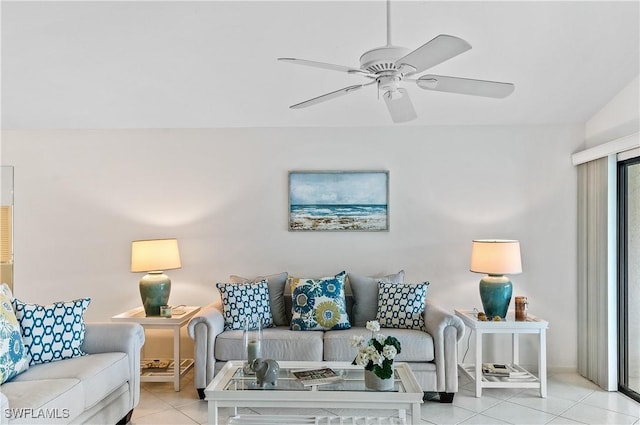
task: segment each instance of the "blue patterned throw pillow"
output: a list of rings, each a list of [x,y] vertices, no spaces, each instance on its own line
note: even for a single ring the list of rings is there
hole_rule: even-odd
[[[244,325],[247,319],[261,318],[262,328],[273,327],[273,320],[269,300],[269,294],[268,283],[265,279],[257,283],[217,283],[216,286],[220,292],[223,306],[223,314],[225,322],[225,330],[239,330],[244,329]]]
[[[0,286],[0,384],[5,382],[11,379],[18,374],[28,369],[29,364],[29,360],[20,331],[20,327],[11,304],[12,295],[10,290],[5,283]]]
[[[50,362],[85,355],[81,348],[84,340],[85,326],[83,315],[90,303],[90,297],[66,302],[56,302],[50,305],[27,304],[17,299],[13,299],[13,306],[22,331],[23,339],[30,358],[30,365]]]
[[[381,327],[425,330],[424,315],[426,294],[429,282],[417,284],[400,284],[379,282],[377,322],[378,321]]]
[[[351,327],[347,313],[344,286],[346,273],[342,272],[336,276],[318,279],[298,278],[292,277],[288,279],[292,296],[292,318],[290,328],[294,330],[318,330],[347,329]]]

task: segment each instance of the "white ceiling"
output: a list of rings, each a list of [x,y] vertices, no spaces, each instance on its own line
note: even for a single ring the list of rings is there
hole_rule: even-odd
[[[16,2],[2,1],[2,128],[188,128],[233,127],[516,124],[584,123],[640,72],[640,3],[636,1],[498,2],[470,1],[392,1],[392,43],[415,49],[439,34],[451,34],[467,40],[474,48],[428,71],[432,73],[516,83],[515,93],[505,99],[491,99],[421,90],[410,82],[406,84],[419,118],[407,124],[392,124],[385,105],[373,86],[303,110],[290,110],[287,106],[336,89],[368,81],[360,76],[278,62],[277,57],[294,57],[357,67],[361,53],[386,43],[385,1],[234,1]]]

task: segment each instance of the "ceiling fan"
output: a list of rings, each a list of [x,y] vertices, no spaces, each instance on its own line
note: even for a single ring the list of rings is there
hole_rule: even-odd
[[[289,106],[293,109],[303,108],[342,96],[367,86],[377,84],[378,90],[382,90],[384,99],[394,123],[408,122],[418,117],[406,89],[400,86],[402,82],[414,82],[421,89],[496,98],[504,98],[514,91],[515,85],[508,83],[429,74],[415,77],[420,73],[473,48],[464,40],[454,36],[441,34],[413,51],[405,47],[395,46],[391,44],[390,0],[387,0],[387,45],[364,52],[360,58],[360,67],[351,67],[288,57],[278,58],[279,61],[360,75],[372,80],[365,83],[350,86]]]

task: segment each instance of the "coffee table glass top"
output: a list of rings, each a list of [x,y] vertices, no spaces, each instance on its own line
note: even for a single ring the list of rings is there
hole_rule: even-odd
[[[265,385],[263,388],[257,385],[255,375],[246,375],[241,368],[235,371],[232,377],[224,388],[225,391],[245,391],[249,390],[274,391],[368,391],[364,384],[364,372],[362,368],[358,369],[332,368],[340,377],[340,381],[318,385],[304,386],[302,382],[293,374],[294,371],[305,370],[304,368],[285,368],[281,367],[276,385]],[[394,373],[394,389],[388,392],[406,392],[396,370]]]
[[[221,390],[226,391],[339,391],[370,391],[365,387],[364,380],[364,372],[363,367],[347,365],[330,367],[340,376],[341,380],[335,382],[318,385],[305,386],[292,372],[310,369],[309,367],[290,367],[281,365],[280,367],[278,380],[276,385],[266,385],[263,387],[258,386],[255,375],[246,375],[241,367],[237,368]],[[394,389],[386,392],[408,392],[404,385],[397,369],[394,372]]]

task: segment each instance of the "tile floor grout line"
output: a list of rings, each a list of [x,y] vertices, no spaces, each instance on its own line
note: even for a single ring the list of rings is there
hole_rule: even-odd
[[[450,423],[477,422],[481,423],[493,420],[508,423],[513,420],[517,424],[523,424],[522,419],[526,417],[526,408],[551,416],[545,423],[576,420],[562,416],[570,410],[583,405],[595,408],[625,417],[635,425],[640,425],[640,420],[632,405],[621,404],[621,409],[614,408],[622,398],[615,397],[603,399],[605,392],[593,387],[587,380],[577,380],[570,376],[568,380],[562,378],[564,374],[554,375],[549,376],[551,382],[555,377],[559,385],[551,389],[551,397],[559,400],[551,407],[563,407],[553,413],[540,407],[540,403],[532,402],[533,407],[521,403],[534,396],[527,388],[513,393],[497,392],[502,398],[496,398],[494,394],[487,394],[489,400],[478,402],[472,402],[473,388],[469,389],[472,383],[459,384],[459,388],[465,390],[464,402],[473,409],[455,404],[451,406],[462,411],[438,407],[438,403],[425,403],[426,409],[420,423],[424,425],[439,425]],[[206,402],[193,397],[190,393],[181,394],[170,391],[163,386],[155,383],[146,388],[141,388],[141,400],[145,399],[149,402],[144,415],[138,417],[134,411],[137,420],[133,420],[131,424],[144,423],[148,415],[174,410],[180,413],[183,421],[193,421],[201,425],[207,424]],[[495,407],[497,412],[506,407],[513,408],[515,413],[505,416],[508,420],[496,418],[486,412]],[[193,381],[183,381],[184,391],[193,391]],[[221,423],[227,424],[231,413],[224,411]],[[253,409],[248,408],[242,414],[261,414]],[[589,402],[589,398],[595,394],[599,396],[593,399],[598,405]],[[452,420],[459,415],[469,415],[461,420]],[[430,415],[430,410],[439,414]],[[522,407],[522,415],[517,411]],[[484,403],[495,403],[490,406]]]
[[[580,422],[563,416],[562,415],[564,414],[581,403],[582,399],[583,401],[596,391],[592,391],[577,401],[575,401],[568,407],[561,412],[558,416],[559,417],[563,419],[573,420],[571,421]]]
[[[640,416],[632,415],[615,410],[613,410],[607,407],[601,407],[589,404],[582,402],[588,397],[584,397],[580,402],[577,403],[587,405],[601,409],[606,410],[610,412],[627,416],[634,418],[636,421],[640,419]],[[617,394],[622,394],[617,392],[612,392],[612,393]],[[634,400],[629,398],[630,401],[635,402]],[[595,392],[591,394],[591,395],[595,393]]]

